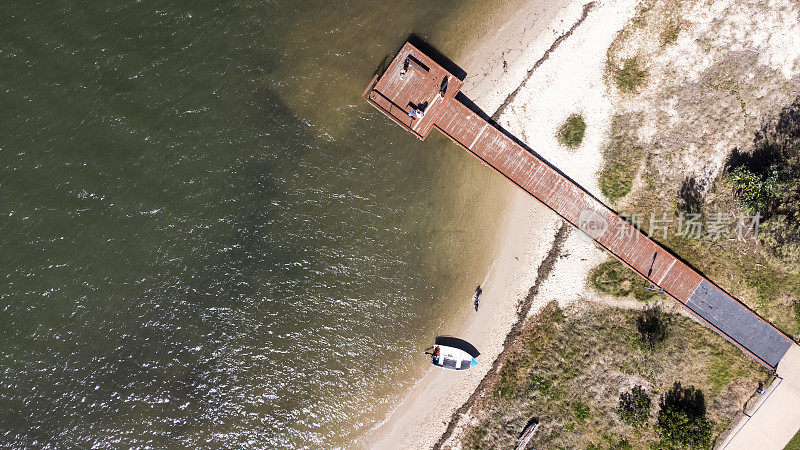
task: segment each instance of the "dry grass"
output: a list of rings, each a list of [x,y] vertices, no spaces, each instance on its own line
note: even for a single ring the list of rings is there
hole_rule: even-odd
[[[520,431],[533,416],[542,423],[531,444],[535,448],[615,448],[622,447],[647,448],[659,442],[653,427],[656,407],[648,424],[639,431],[621,421],[616,412],[620,393],[637,384],[643,385],[656,406],[659,396],[676,381],[699,388],[705,393],[709,417],[715,424],[715,436],[724,431],[732,418],[754,392],[759,382],[767,382],[768,373],[760,366],[714,333],[679,315],[669,314],[667,339],[652,352],[641,342],[636,326],[637,312],[590,305],[571,307],[563,312],[554,304],[550,304],[531,320],[513,349],[513,355],[501,371],[502,375],[490,391],[494,393],[476,416],[477,424],[463,433],[463,446],[470,448],[513,448]]]
[[[662,46],[667,46],[676,42],[679,36],[681,29],[680,22],[677,20],[672,20],[667,23],[664,28],[660,35],[661,39]]]

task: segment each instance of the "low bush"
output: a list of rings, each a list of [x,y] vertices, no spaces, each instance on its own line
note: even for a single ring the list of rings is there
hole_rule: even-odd
[[[557,136],[559,142],[566,147],[573,149],[579,147],[582,142],[586,128],[586,124],[583,118],[580,114],[571,114],[559,129]]]
[[[664,446],[669,447],[700,449],[710,448],[711,440],[713,433],[713,424],[706,416],[706,407],[703,392],[691,386],[686,388],[682,387],[680,382],[676,382],[661,398],[659,404],[660,408],[657,423],[658,433]]]
[[[649,420],[651,405],[651,401],[649,397],[641,386],[637,385],[630,391],[620,394],[618,413],[621,420],[635,428],[645,427]]]
[[[771,209],[772,205],[775,201],[780,188],[780,174],[777,165],[770,166],[764,174],[760,173],[754,173],[751,169],[743,165],[735,168],[728,174],[739,197],[742,207],[752,214],[758,212],[763,213]]]

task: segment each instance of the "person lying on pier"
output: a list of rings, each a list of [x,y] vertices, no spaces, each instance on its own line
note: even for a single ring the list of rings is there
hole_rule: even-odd
[[[443,79],[443,81],[440,90],[437,96],[437,97],[441,99],[444,95],[449,81],[449,76],[448,76]]]
[[[417,108],[415,108],[411,110],[408,114],[410,117],[420,119],[424,117],[424,112]]]
[[[407,72],[410,64],[409,58],[407,56],[404,62],[403,67],[400,73],[400,79],[402,80],[404,76]]]
[[[408,112],[408,115],[413,118],[422,119],[428,106],[428,101],[419,104],[415,107],[413,103],[408,103],[412,108],[412,110]]]

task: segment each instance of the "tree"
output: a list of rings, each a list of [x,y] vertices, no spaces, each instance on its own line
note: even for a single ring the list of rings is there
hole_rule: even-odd
[[[664,340],[667,334],[667,324],[659,307],[656,305],[644,309],[637,319],[637,328],[640,334],[641,339],[649,345],[650,350],[654,350],[656,345]]]
[[[766,169],[765,173],[756,173],[746,166],[742,165],[734,168],[729,174],[731,180],[734,188],[739,196],[742,207],[752,214],[757,212],[764,214],[771,210],[779,195],[781,187],[781,173],[777,165],[774,164]]]
[[[649,419],[651,406],[651,400],[644,390],[641,385],[635,385],[632,390],[620,394],[618,413],[621,420],[636,428],[642,427],[646,425]]]
[[[684,389],[680,382],[675,382],[671,389],[662,396],[659,402],[660,408],[657,421],[657,430],[664,445],[668,447],[698,449],[709,448],[711,443],[713,424],[705,415],[706,410],[703,392],[691,386]]]
[[[763,222],[759,228],[758,239],[762,245],[767,259],[778,268],[800,274],[800,193],[800,97],[793,104],[786,108],[774,119],[765,124],[755,135],[752,152],[744,153],[735,148],[728,159],[726,172],[739,198],[742,209],[752,214],[758,213]]]

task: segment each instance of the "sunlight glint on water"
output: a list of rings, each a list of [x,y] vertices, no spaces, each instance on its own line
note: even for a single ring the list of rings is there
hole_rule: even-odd
[[[13,446],[184,445],[287,447],[344,445],[370,428],[425,368],[419,350],[438,332],[454,327],[447,319],[456,308],[469,307],[470,291],[481,278],[499,210],[500,181],[474,183],[481,166],[438,135],[421,144],[368,106],[359,96],[382,59],[393,54],[412,30],[447,52],[459,51],[463,38],[435,33],[462,3],[403,2],[399,5],[362,0],[331,7],[329,2],[113,2],[60,6],[19,1],[4,5],[0,43],[0,118],[0,262],[5,276],[0,289],[0,363],[3,373],[0,395],[0,442]]]

